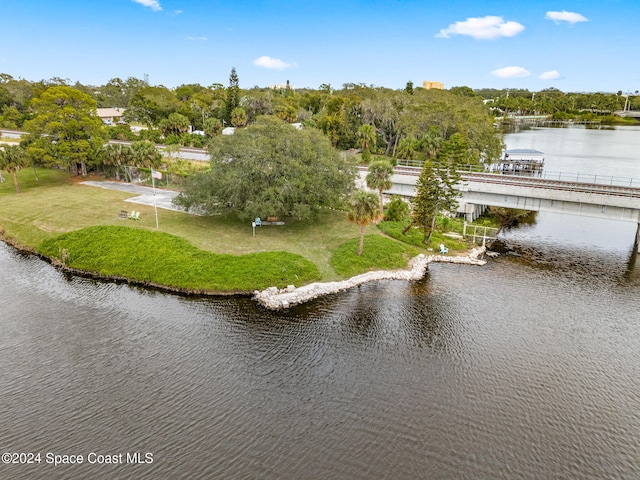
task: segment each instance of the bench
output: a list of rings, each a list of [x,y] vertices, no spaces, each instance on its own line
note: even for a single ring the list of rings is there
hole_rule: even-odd
[[[118,216],[121,219],[127,219],[128,217],[128,212],[125,210],[121,210]]]
[[[270,217],[265,221],[258,217],[256,217],[254,222],[255,226],[272,225],[283,225],[286,223],[278,220],[278,217]]]

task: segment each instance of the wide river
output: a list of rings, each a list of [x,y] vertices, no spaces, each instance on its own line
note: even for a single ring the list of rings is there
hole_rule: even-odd
[[[32,465],[1,464],[0,479],[166,479],[189,478],[236,479],[640,479],[640,264],[632,250],[636,224],[539,213],[536,223],[501,234],[505,253],[482,267],[432,264],[426,277],[418,282],[387,281],[370,284],[280,313],[267,312],[248,298],[186,298],[153,291],[65,276],[44,262],[0,244],[0,452],[28,454],[3,456],[3,461],[33,460]],[[592,130],[576,129],[534,129],[505,137],[509,148],[536,148],[547,153],[547,170],[640,177],[640,129]],[[54,465],[52,461],[79,461],[84,463]]]

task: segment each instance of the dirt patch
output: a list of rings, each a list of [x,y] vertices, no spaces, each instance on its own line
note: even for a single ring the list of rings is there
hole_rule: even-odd
[[[46,232],[49,233],[63,233],[67,231],[67,230],[54,227],[53,225],[39,221],[38,222],[37,220],[32,222],[32,224],[41,230]]]
[[[96,175],[88,175],[87,177],[83,177],[80,175],[74,175],[66,178],[65,181],[70,184],[79,184],[85,181],[104,181],[104,178]]]

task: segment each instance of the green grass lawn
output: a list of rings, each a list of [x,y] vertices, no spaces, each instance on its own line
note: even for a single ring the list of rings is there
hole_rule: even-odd
[[[370,238],[384,236],[376,226],[368,227],[364,253],[369,259],[366,264],[356,255],[357,247],[336,264],[332,257],[341,247],[347,250],[358,241],[359,227],[346,221],[345,212],[325,210],[316,220],[301,222],[293,221],[281,226],[259,226],[254,237],[250,225],[227,216],[198,216],[158,209],[159,229],[156,231],[153,207],[135,204],[135,209],[142,213],[139,222],[118,218],[119,210],[132,210],[132,204],[124,201],[133,194],[78,184],[82,179],[59,171],[38,169],[39,181],[35,180],[32,168],[19,171],[19,180],[22,193],[16,194],[11,177],[5,174],[6,181],[0,184],[0,227],[6,237],[21,245],[35,249],[46,248],[48,253],[58,256],[62,247],[68,249],[70,266],[76,266],[75,262],[86,262],[87,252],[75,249],[95,235],[96,240],[88,251],[94,253],[100,264],[77,263],[96,272],[116,271],[113,263],[129,263],[136,278],[157,283],[171,282],[164,273],[151,279],[150,272],[158,269],[154,260],[153,268],[139,258],[152,248],[163,253],[163,258],[174,269],[181,269],[186,256],[198,264],[204,278],[214,278],[211,270],[220,269],[227,281],[225,290],[245,289],[232,276],[244,274],[247,287],[267,260],[258,253],[277,252],[268,261],[280,266],[280,271],[265,273],[265,278],[273,279],[274,285],[300,284],[315,280],[334,281],[372,269],[398,268],[402,266],[396,259],[390,264],[385,252],[396,242],[390,240],[380,248],[369,248]],[[143,238],[124,245],[116,240],[120,237],[127,239],[131,230],[141,233]],[[109,227],[102,236],[98,230],[86,230],[74,236],[61,236],[91,227]],[[256,276],[256,283],[245,290],[263,288]],[[411,254],[407,251],[397,258],[407,259]],[[197,276],[185,273],[180,281]],[[73,249],[65,246],[60,242],[71,242]],[[314,272],[301,258],[316,267]],[[189,280],[194,290],[198,280]],[[119,246],[117,250],[111,249],[110,243]],[[166,249],[158,248],[165,243],[170,246]],[[354,264],[348,269],[349,257]],[[156,237],[160,232],[169,236]],[[215,257],[210,254],[230,257]]]
[[[200,250],[182,238],[162,232],[145,230],[123,226],[95,226],[60,235],[44,241],[37,249],[44,255],[61,259],[65,265],[77,269],[94,272],[107,277],[123,277],[191,291],[235,292],[266,288],[270,286],[284,287],[290,283],[303,284],[320,279],[320,274],[315,265],[301,256],[285,252],[273,252],[255,253],[238,256],[226,254],[217,254]]]
[[[337,272],[347,277],[353,276],[367,271],[384,269],[389,270],[405,268],[410,259],[420,253],[418,249],[409,245],[406,245],[389,238],[376,235],[365,235],[362,256],[353,258],[359,247],[359,238],[344,243],[335,250],[331,259],[331,263]]]
[[[445,236],[441,232],[435,231],[432,236],[430,244],[426,245],[423,243],[424,235],[421,229],[417,228],[412,228],[403,235],[402,232],[407,225],[409,221],[399,222],[384,221],[380,225],[380,229],[389,236],[400,241],[417,247],[430,248],[434,250],[439,250],[439,245],[443,244],[449,249],[451,254],[463,252],[469,248],[465,241]]]

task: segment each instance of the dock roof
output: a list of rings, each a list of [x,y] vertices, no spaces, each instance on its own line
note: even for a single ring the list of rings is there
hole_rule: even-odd
[[[544,155],[544,153],[538,150],[532,149],[508,149],[504,152],[508,154],[533,155]]]

